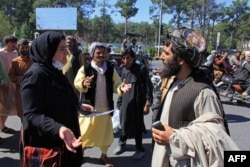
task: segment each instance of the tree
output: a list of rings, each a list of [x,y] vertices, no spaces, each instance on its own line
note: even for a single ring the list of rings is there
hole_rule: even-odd
[[[127,27],[128,19],[136,15],[138,11],[138,8],[135,7],[135,4],[137,0],[118,0],[116,4],[115,3],[115,7],[122,9],[119,12],[121,15],[122,16],[125,18],[125,32],[123,33],[127,33]]]
[[[235,48],[237,47],[237,43],[236,40],[242,40],[238,38],[241,36],[240,34],[236,35],[238,31],[239,28],[241,27],[240,22],[241,19],[250,9],[247,4],[248,2],[248,0],[236,0],[231,3],[233,4],[229,6],[224,8],[224,13],[226,17],[221,21],[229,24],[226,26],[224,32],[227,32],[229,36],[231,42],[229,47],[231,48]]]
[[[248,50],[250,49],[248,43],[249,45],[250,37],[250,13],[248,13],[244,14],[241,18],[240,23],[240,25],[243,25],[238,29],[240,37],[241,37],[241,39],[238,46],[240,46],[237,48],[240,48],[242,50]]]
[[[101,19],[102,17],[102,37],[101,41],[106,41],[108,37],[106,31],[108,31],[110,25],[109,24],[110,21],[112,20],[110,15],[108,13],[109,11],[107,10],[111,8],[111,6],[108,2],[108,0],[103,0],[103,2],[99,5],[101,6],[101,10],[100,10],[102,14]]]
[[[13,32],[13,30],[9,20],[8,19],[2,11],[0,11],[0,18],[1,22],[0,27],[0,38],[1,42],[4,36],[14,33]]]
[[[13,12],[13,16],[12,20],[14,24],[14,27],[16,35],[19,37],[30,39],[34,38],[33,37],[33,31],[35,27],[35,25],[34,24],[30,22],[30,14],[34,13],[33,12],[33,6],[32,6],[35,1],[35,0],[20,0],[15,2],[15,6]]]
[[[209,45],[215,48],[216,48],[216,34],[214,32],[214,28],[216,23],[217,23],[223,19],[224,15],[222,11],[223,6],[225,6],[225,3],[216,4],[216,3],[211,2],[210,6],[210,10],[208,10],[208,18],[209,22],[206,24],[208,24],[207,27],[207,35],[206,39],[209,41]]]
[[[248,0],[234,0],[230,6],[226,6],[225,3],[219,3],[215,0],[173,0],[151,0],[152,4],[149,9],[153,23],[151,24],[144,22],[130,22],[129,18],[135,16],[139,9],[135,8],[136,0],[118,0],[115,5],[119,10],[120,14],[125,17],[126,23],[114,23],[112,19],[112,13],[114,9],[109,4],[110,1],[106,0],[102,0],[100,4],[98,4],[96,0],[17,0],[1,0],[0,11],[0,18],[1,22],[0,27],[0,38],[8,34],[15,33],[18,38],[27,38],[32,39],[36,31],[36,8],[41,7],[45,8],[54,7],[73,7],[77,8],[77,30],[68,30],[62,31],[67,35],[74,35],[79,41],[83,40],[87,42],[100,41],[108,43],[121,43],[124,37],[124,26],[125,28],[125,32],[129,31],[136,34],[141,34],[143,37],[137,40],[145,44],[156,45],[157,41],[157,34],[159,31],[159,13],[161,1],[163,1],[162,13],[172,17],[168,24],[166,21],[162,20],[164,28],[161,41],[165,40],[166,33],[168,28],[179,28],[183,26],[193,28],[201,32],[207,41],[208,45],[211,49],[215,48],[216,38],[217,32],[221,32],[220,44],[220,48],[228,48],[247,49],[246,43],[249,43],[250,39],[250,18],[249,7],[247,6]],[[92,18],[91,15],[97,5],[102,6],[101,12],[101,16]],[[46,30],[39,30],[40,34]]]
[[[12,19],[13,17],[13,13],[15,9],[15,4],[17,3],[13,0],[1,0],[0,12],[1,10],[4,14],[9,20],[12,25],[14,24]]]

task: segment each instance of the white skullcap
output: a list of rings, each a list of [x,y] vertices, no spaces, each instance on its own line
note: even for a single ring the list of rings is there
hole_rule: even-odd
[[[216,50],[212,50],[211,53],[212,54],[218,52]]]
[[[250,51],[245,51],[245,55],[246,55],[250,54]]]
[[[94,53],[94,52],[97,47],[101,47],[105,48],[106,44],[98,42],[94,42],[90,45],[89,49],[89,53],[92,58]]]

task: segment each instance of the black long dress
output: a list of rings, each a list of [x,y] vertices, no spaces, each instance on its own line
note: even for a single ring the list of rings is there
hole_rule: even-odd
[[[61,40],[65,37],[59,33],[53,32],[47,32],[34,40],[31,47],[31,57],[34,63],[25,74],[21,86],[21,94],[24,113],[23,118],[24,140],[24,144],[30,146],[51,148],[54,147],[63,147],[62,163],[62,167],[66,167],[70,166],[79,167],[81,166],[82,154],[81,146],[77,149],[77,153],[73,153],[68,151],[65,146],[63,148],[64,143],[59,136],[59,130],[62,125],[72,130],[72,131],[77,139],[80,135],[80,131],[77,112],[78,100],[70,84],[66,78],[62,73],[62,71],[58,70],[52,66],[52,59]]]
[[[152,84],[150,80],[149,79],[147,68],[143,65],[139,65],[135,63],[129,69],[125,67],[123,67],[121,76],[122,80],[126,78],[126,83],[130,83],[132,84],[132,88],[121,97],[120,115],[122,134],[126,134],[128,138],[129,137],[135,137],[136,132],[137,133],[141,133],[146,132],[146,131],[144,123],[144,118],[143,109],[147,99],[152,100]]]

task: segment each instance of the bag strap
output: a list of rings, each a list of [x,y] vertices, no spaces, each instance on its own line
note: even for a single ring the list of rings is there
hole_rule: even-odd
[[[21,126],[20,135],[21,143],[24,148],[25,143],[24,145],[24,135],[23,126]]]

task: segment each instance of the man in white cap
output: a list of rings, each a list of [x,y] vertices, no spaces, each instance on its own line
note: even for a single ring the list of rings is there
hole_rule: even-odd
[[[208,57],[207,55],[206,61],[204,65],[209,66],[213,64],[214,57],[215,57],[217,53],[216,50],[212,50],[210,55]]]
[[[74,85],[78,91],[82,93],[82,102],[93,105],[95,110],[101,112],[115,109],[114,108],[113,92],[117,92],[118,86],[122,92],[126,92],[127,88],[123,89],[123,84],[121,84],[121,80],[117,72],[114,68],[109,61],[106,60],[105,54],[105,50],[106,44],[96,42],[91,44],[89,51],[90,55],[92,59],[90,63],[81,67],[78,71],[76,77],[74,81]],[[83,149],[90,147],[99,147],[102,153],[100,158],[103,163],[108,167],[112,167],[113,165],[110,161],[107,156],[108,148],[112,143],[114,138],[113,133],[113,128],[111,119],[111,115],[107,114],[108,115],[104,115],[96,117],[81,117],[79,120],[82,138],[83,140],[82,145]]]

